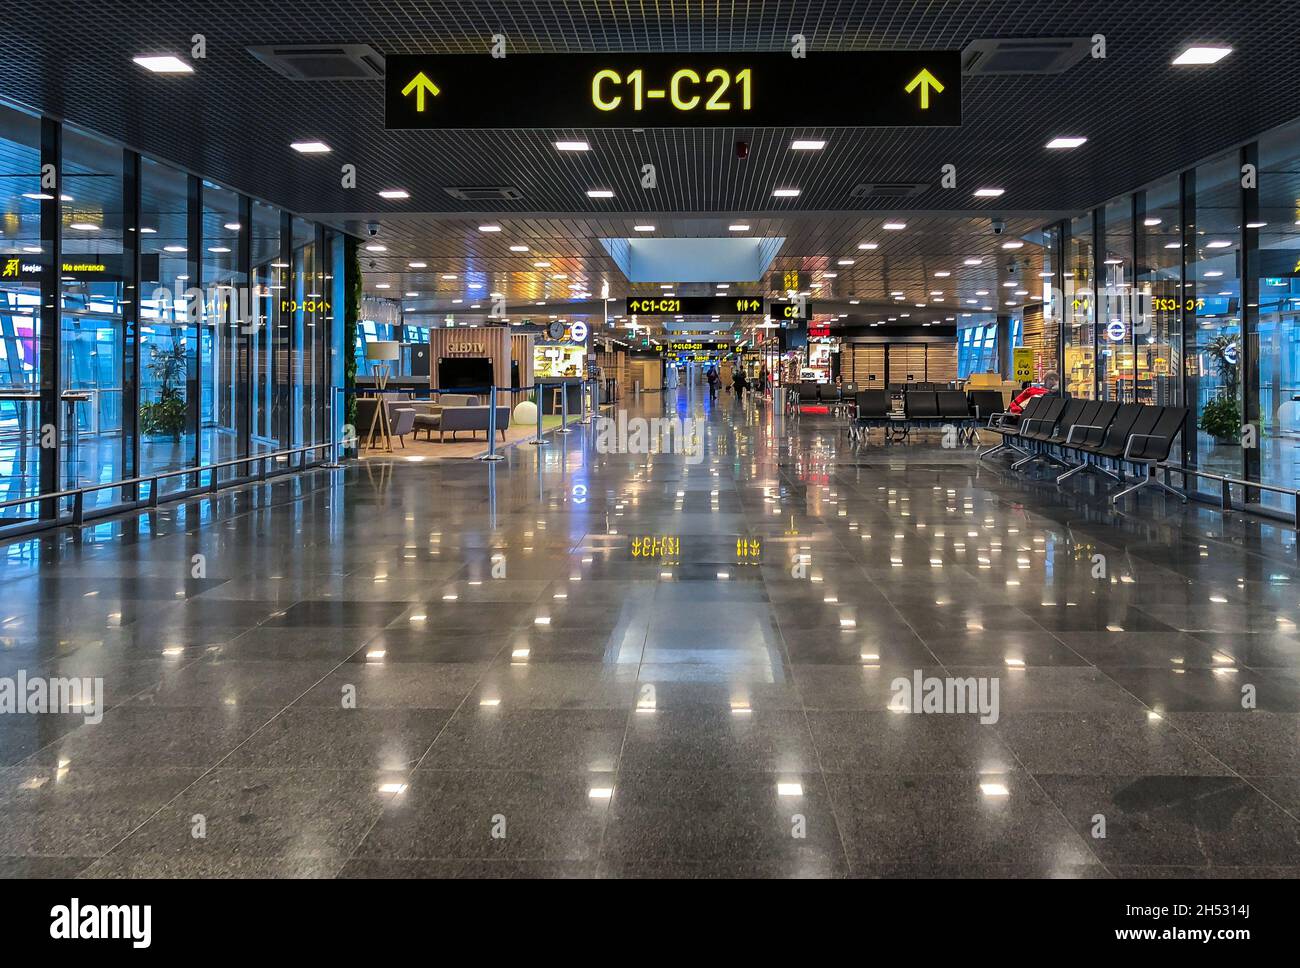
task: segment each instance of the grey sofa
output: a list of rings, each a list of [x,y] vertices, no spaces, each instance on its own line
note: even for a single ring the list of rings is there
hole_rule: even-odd
[[[457,432],[469,431],[474,434],[481,430],[486,434],[489,428],[491,406],[477,406],[443,407],[438,427],[440,441],[444,441],[446,432],[451,432],[453,441]],[[510,421],[511,411],[508,406],[497,406],[496,429],[505,439],[505,433]],[[428,436],[431,440],[431,429]]]
[[[414,429],[418,440],[419,431],[424,430],[428,439],[432,441],[432,432],[441,430],[442,413],[449,409],[479,405],[478,396],[463,394],[442,394],[435,403],[415,403]]]

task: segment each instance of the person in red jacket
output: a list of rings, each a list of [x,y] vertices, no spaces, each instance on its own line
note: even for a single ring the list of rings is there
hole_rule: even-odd
[[[1011,413],[1018,415],[1022,413],[1025,405],[1035,397],[1043,395],[1049,392],[1045,386],[1038,386],[1027,381],[1021,385],[1021,391],[1012,401],[1009,408]]]

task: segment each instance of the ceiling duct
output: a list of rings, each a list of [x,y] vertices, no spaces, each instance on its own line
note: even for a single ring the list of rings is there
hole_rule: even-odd
[[[884,183],[865,183],[854,186],[849,194],[852,199],[882,198],[891,199],[907,198],[921,193],[929,187],[928,183],[888,182]]]
[[[511,186],[487,186],[483,187],[446,187],[445,191],[453,198],[463,201],[514,201],[521,200],[524,196],[520,190]]]
[[[385,76],[385,58],[367,44],[318,45],[276,45],[249,47],[248,51],[257,59],[284,77],[298,81],[378,80]]]
[[[1020,74],[1053,74],[1063,72],[1089,55],[1092,41],[1088,38],[999,38],[972,41],[962,52],[963,73],[970,76]]]

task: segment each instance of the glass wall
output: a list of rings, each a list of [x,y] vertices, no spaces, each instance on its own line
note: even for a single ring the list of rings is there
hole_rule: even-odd
[[[243,321],[252,314],[247,275],[240,265],[242,226],[239,194],[204,181],[201,187],[202,213],[200,275],[203,284],[205,309],[200,327],[200,417],[201,439],[199,462],[205,464],[230,460],[247,452],[241,431],[247,402]]]
[[[1098,340],[1097,381],[1101,400],[1118,402],[1133,402],[1135,398],[1136,368],[1133,321],[1134,242],[1131,198],[1125,198],[1109,203],[1103,210],[1103,274],[1097,300],[1100,325]]]
[[[998,372],[997,329],[997,316],[982,314],[961,314],[958,320],[958,379],[966,379],[973,373]]]
[[[337,353],[330,340],[343,321],[334,314],[345,250],[342,235],[86,133],[0,107],[0,451],[0,501],[40,494],[43,468],[47,490],[116,482],[335,438],[330,400],[336,375],[329,365]],[[67,514],[71,504],[65,500],[0,509],[0,520],[10,523]],[[149,496],[131,487],[114,486],[86,494],[85,509],[91,512]],[[38,431],[42,408],[60,414],[58,449],[41,451]],[[158,488],[163,495],[207,484],[193,475],[170,478]],[[42,351],[58,364],[58,383],[40,384]],[[59,189],[41,184],[42,163],[54,158]],[[40,324],[43,305],[59,319],[47,343]],[[42,224],[43,206],[58,215],[58,232]],[[218,480],[236,479],[245,469],[234,466],[219,472]]]
[[[40,295],[39,267],[43,257],[40,224],[41,185],[39,173],[41,129],[40,120],[0,107],[0,266],[0,501],[28,496],[39,492],[38,384],[39,378],[38,346]],[[28,516],[32,508],[20,506],[0,510],[0,521]]]
[[[193,466],[196,449],[198,408],[189,404],[194,382],[189,372],[194,360],[198,329],[192,306],[185,295],[194,287],[190,271],[189,230],[189,179],[185,173],[143,158],[140,167],[141,225],[141,320],[140,329],[139,472],[140,476]],[[185,487],[182,477],[167,480],[162,490],[173,491]]]
[[[1240,163],[1236,152],[1195,168],[1193,207],[1194,237],[1187,240],[1184,321],[1192,320],[1193,332],[1187,333],[1194,352],[1187,365],[1188,399],[1195,405],[1198,421],[1194,444],[1189,440],[1189,461],[1200,468],[1218,474],[1240,476],[1242,472],[1241,426],[1242,422],[1242,309],[1240,297],[1241,233]],[[1201,485],[1211,494],[1219,490],[1212,480]]]
[[[1257,337],[1251,357],[1257,367],[1259,394],[1259,480],[1291,487],[1300,486],[1300,336],[1300,122],[1262,136],[1259,141],[1259,203],[1257,219],[1246,226],[1258,241],[1257,272],[1258,296]],[[1295,511],[1292,499],[1261,491],[1262,503],[1282,510]]]
[[[1090,213],[1074,219],[1070,225],[1064,276],[1065,320],[1064,338],[1065,350],[1062,384],[1067,395],[1095,399],[1094,335],[1095,299],[1093,288],[1093,244],[1092,217]]]
[[[1137,402],[1159,406],[1179,405],[1181,398],[1182,348],[1181,241],[1179,177],[1174,176],[1138,193],[1138,228],[1141,257],[1137,265],[1136,280],[1139,291],[1136,323],[1137,347]]]
[[[129,270],[124,261],[124,151],[69,129],[63,136],[61,216],[62,227],[61,316],[61,357],[59,483],[64,488],[124,479],[122,442],[123,382],[123,307]],[[113,503],[117,498],[112,490],[94,492],[88,504]]]

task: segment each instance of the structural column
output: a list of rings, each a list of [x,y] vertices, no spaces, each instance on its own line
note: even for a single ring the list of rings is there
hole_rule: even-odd
[[[122,390],[121,407],[122,429],[121,452],[122,478],[129,479],[139,475],[139,444],[138,421],[140,376],[141,224],[141,159],[137,153],[127,150],[124,154],[123,298],[120,358],[122,362]],[[137,500],[137,488],[132,485],[123,488],[122,499],[124,503]]]
[[[42,180],[40,210],[42,249],[39,361],[40,366],[38,439],[42,444],[52,441],[54,446],[39,447],[39,482],[41,494],[59,491],[59,459],[62,448],[62,422],[60,392],[62,387],[61,314],[61,268],[62,264],[61,201],[63,182],[61,166],[62,133],[59,122],[43,117],[41,131],[41,164]],[[57,502],[45,500],[40,507],[40,517],[49,519],[57,516]],[[55,171],[55,183],[52,188],[44,184],[44,174],[51,170]]]

